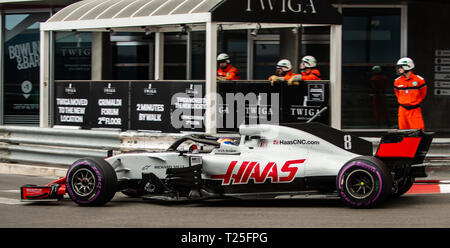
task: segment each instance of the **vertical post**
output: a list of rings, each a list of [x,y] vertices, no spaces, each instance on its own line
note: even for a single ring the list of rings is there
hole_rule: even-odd
[[[299,40],[299,36],[298,32],[294,33],[292,32],[293,28],[284,28],[280,29],[280,58],[288,59],[291,61],[292,65],[294,71],[297,71],[299,67],[299,61],[301,54],[301,40]]]
[[[331,126],[337,129],[341,129],[342,103],[341,101],[342,97],[342,25],[331,25],[330,32],[330,90],[331,122]]]
[[[4,36],[5,32],[4,25],[4,16],[3,12],[0,12],[0,125],[4,125],[4,106],[5,102],[4,91],[4,48],[5,47]]]
[[[102,80],[102,50],[102,33],[100,32],[92,32],[92,37],[91,62],[92,66],[91,73],[91,80]]]
[[[250,30],[247,30],[247,80],[253,80],[254,64],[254,40],[252,35],[250,35]]]
[[[50,31],[41,31],[40,34],[40,109],[39,107],[40,115],[40,127],[49,127],[49,105],[50,107],[49,90],[50,78],[49,74],[50,68],[50,50],[49,52],[50,44]]]
[[[160,32],[156,32],[155,35],[155,62],[154,79],[157,80],[163,80],[164,78],[164,33]]]
[[[191,31],[188,31],[187,35],[187,39],[186,43],[187,47],[186,52],[186,80],[191,80],[192,78],[192,50],[193,48],[192,43],[193,43],[192,39],[192,35]]]
[[[213,22],[207,22],[206,25],[206,80],[205,84],[206,88],[206,107],[204,123],[205,123],[205,132],[209,134],[215,134],[217,131],[217,118],[216,114],[217,108],[216,104],[217,102],[217,70],[216,62],[217,44],[217,24]]]
[[[400,57],[406,57],[408,53],[407,51],[408,47],[408,9],[407,5],[404,5],[401,9],[401,52]]]
[[[155,63],[154,58],[155,58],[154,47],[155,42],[150,42],[148,43],[149,49],[149,54],[148,58],[149,68],[148,79],[150,80],[155,79],[155,75],[154,71],[155,67]]]
[[[105,80],[112,79],[111,74],[112,76],[112,66],[111,62],[112,60],[110,38],[110,33],[102,32],[92,32],[92,45],[91,62],[92,66],[91,73],[91,80]]]

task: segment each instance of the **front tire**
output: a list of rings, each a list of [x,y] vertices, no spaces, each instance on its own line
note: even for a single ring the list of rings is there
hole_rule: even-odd
[[[374,157],[362,156],[347,162],[341,169],[337,178],[337,188],[339,195],[344,202],[346,204],[351,207],[358,208],[370,208],[379,204],[385,200],[391,195],[392,189],[392,181],[387,166],[380,160]]]
[[[68,194],[72,200],[81,206],[98,206],[103,205],[110,201],[114,196],[117,190],[118,185],[117,180],[117,176],[111,165],[102,159],[90,158],[86,158],[75,161],[68,171],[66,177],[66,188]]]

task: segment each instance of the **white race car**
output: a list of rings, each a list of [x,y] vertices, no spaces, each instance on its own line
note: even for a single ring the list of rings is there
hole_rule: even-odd
[[[116,192],[120,191],[129,196],[161,201],[195,201],[216,198],[263,199],[280,199],[308,197],[340,197],[347,205],[357,208],[365,208],[372,207],[393,196],[400,196],[409,190],[416,177],[426,177],[423,161],[433,138],[433,133],[425,133],[420,130],[408,130],[392,132],[382,138],[375,155],[373,155],[373,144],[363,139],[319,123],[307,123],[287,125],[258,125],[240,126],[240,141],[201,135],[188,135],[176,141],[167,151],[161,152],[139,151],[124,153],[101,160],[93,158],[84,158],[74,162],[68,171],[66,177],[50,183],[46,186],[36,186],[26,185],[22,187],[22,200],[61,199],[66,192],[72,200],[82,206],[90,206],[103,205],[112,199]]]

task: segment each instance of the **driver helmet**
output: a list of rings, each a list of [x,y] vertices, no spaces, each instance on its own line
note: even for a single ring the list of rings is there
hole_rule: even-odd
[[[216,141],[219,143],[224,144],[233,145],[233,140],[230,138],[220,138]]]

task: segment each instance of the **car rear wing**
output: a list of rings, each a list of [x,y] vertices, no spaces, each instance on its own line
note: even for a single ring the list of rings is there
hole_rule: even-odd
[[[407,159],[412,159],[412,164],[419,164],[423,163],[425,157],[428,151],[434,136],[434,133],[428,132],[424,132],[420,130],[399,130],[391,132],[386,135],[382,137],[375,156],[380,158]]]

